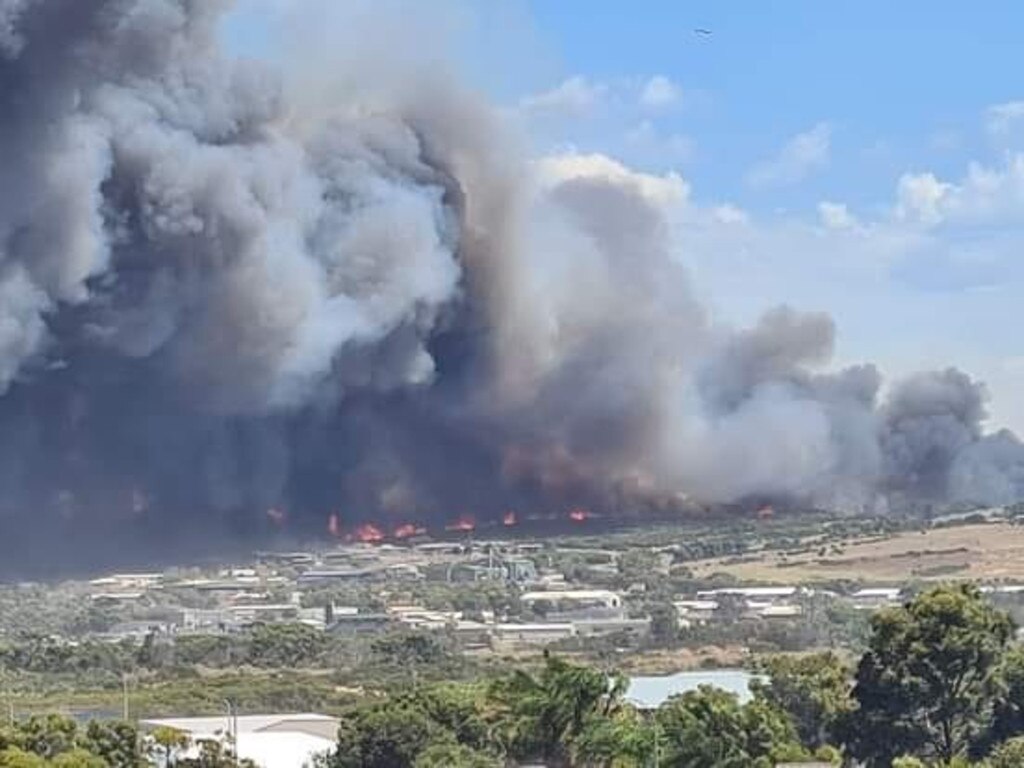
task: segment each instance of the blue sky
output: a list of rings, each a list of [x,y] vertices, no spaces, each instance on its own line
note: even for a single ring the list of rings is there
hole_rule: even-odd
[[[340,7],[385,7],[418,28],[413,38],[454,62],[460,74],[518,122],[537,156],[570,152],[607,155],[639,173],[676,180],[687,193],[674,212],[681,260],[687,264],[701,293],[722,318],[741,324],[778,302],[833,313],[839,327],[838,362],[874,360],[896,375],[924,366],[956,364],[989,381],[995,418],[1024,431],[1024,353],[1016,323],[1024,285],[1024,61],[1024,4],[1007,0],[973,4],[943,0],[828,2],[805,0],[734,2],[650,0],[459,0],[415,3],[396,0],[242,0],[224,31],[235,52],[269,58],[289,56],[288,46],[275,40],[285,9],[336,16]]]

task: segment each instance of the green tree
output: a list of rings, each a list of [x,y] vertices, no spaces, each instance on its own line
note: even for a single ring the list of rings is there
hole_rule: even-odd
[[[990,756],[989,761],[991,768],[1021,768],[1024,764],[1024,737],[1017,737],[1006,741],[996,747],[992,752]]]
[[[424,749],[415,760],[413,764],[414,768],[502,768],[503,762],[494,756],[454,742],[445,741],[432,744]]]
[[[249,661],[256,666],[275,668],[291,668],[309,666],[316,662],[326,647],[326,637],[323,632],[303,624],[275,624],[271,625],[257,625],[250,630],[249,641]]]
[[[756,696],[790,716],[802,744],[813,750],[832,742],[837,735],[836,726],[851,708],[850,691],[850,671],[836,655],[830,652],[800,656],[782,655],[769,657],[760,661],[760,671],[766,675],[766,680],[755,678],[751,685]]]
[[[980,738],[993,713],[994,675],[1014,628],[1008,615],[991,607],[971,585],[938,588],[922,593],[903,607],[881,611],[873,617],[868,647],[858,666],[853,694],[859,708],[847,719],[845,740],[850,753],[870,766],[888,766],[895,757],[908,753],[947,762],[965,754]]]
[[[106,768],[113,765],[126,768],[130,768],[135,764],[130,762],[125,764],[112,763],[84,749],[79,748],[57,755],[48,765],[52,768]]]
[[[539,759],[551,765],[566,765],[576,742],[593,716],[610,717],[618,710],[625,690],[625,680],[620,677],[610,678],[601,671],[572,664],[554,656],[548,656],[542,669],[535,675],[519,669],[492,685],[490,696],[496,707],[497,729],[503,747],[516,759]]]
[[[74,720],[58,715],[32,716],[26,721],[17,725],[20,736],[20,747],[44,758],[52,758],[75,747],[78,729]]]
[[[989,741],[993,743],[1001,742],[1024,733],[1024,648],[1017,646],[1007,651],[995,675],[996,689],[993,722]]]
[[[421,633],[403,633],[383,637],[375,641],[372,645],[372,652],[386,663],[400,667],[411,667],[437,663],[446,657],[446,650],[440,641],[434,636]]]
[[[442,739],[443,730],[420,710],[400,703],[386,702],[356,710],[343,717],[339,729],[337,750],[327,761],[328,768],[411,768],[420,754],[435,741]]]
[[[643,768],[650,764],[656,751],[657,730],[637,712],[629,707],[624,707],[612,717],[592,716],[585,723],[573,746],[573,764],[579,766],[599,766],[603,768]]]
[[[796,755],[800,752],[793,729],[785,715],[759,700],[742,706],[734,694],[707,685],[673,698],[658,710],[657,722],[665,747],[665,765],[677,768],[770,768],[774,761]]]
[[[83,748],[102,759],[108,764],[120,768],[129,768],[145,764],[141,753],[138,732],[132,724],[124,722],[113,722],[91,721],[87,726],[84,738],[80,739]]]
[[[43,758],[30,752],[27,752],[17,747],[12,746],[0,751],[0,768],[47,768],[47,761]]]
[[[156,755],[162,758],[164,765],[169,766],[175,765],[179,754],[190,746],[190,738],[185,732],[166,726],[160,726],[153,731],[151,737]]]
[[[925,763],[918,758],[910,755],[904,755],[894,759],[892,762],[892,768],[926,768]]]

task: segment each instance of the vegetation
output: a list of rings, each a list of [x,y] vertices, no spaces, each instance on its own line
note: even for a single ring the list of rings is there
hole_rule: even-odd
[[[924,591],[903,607],[879,612],[872,621],[867,650],[853,670],[835,653],[768,657],[756,665],[763,679],[753,685],[754,698],[744,705],[731,693],[706,687],[671,698],[654,713],[641,713],[624,700],[622,678],[551,656],[537,671],[515,670],[491,683],[424,688],[353,708],[343,716],[338,751],[328,764],[333,768],[399,768],[442,764],[480,766],[537,762],[561,768],[640,768],[653,764],[681,768],[767,768],[780,762],[816,759],[837,763],[844,758],[869,766],[983,766],[994,768],[1024,765],[1024,655],[1010,644],[1014,624],[1006,614],[992,607],[972,587],[956,586]]]

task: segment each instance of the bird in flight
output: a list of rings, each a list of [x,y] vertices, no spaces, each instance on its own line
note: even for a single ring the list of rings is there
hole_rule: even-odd
[[[709,36],[713,33],[711,30],[704,28],[696,28],[693,30],[695,34],[705,36]]]

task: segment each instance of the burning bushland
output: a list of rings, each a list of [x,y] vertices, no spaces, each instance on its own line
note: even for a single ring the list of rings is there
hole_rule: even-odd
[[[750,328],[735,331],[711,319],[686,279],[686,238],[676,244],[663,216],[666,189],[601,158],[572,156],[527,163],[496,110],[435,67],[376,78],[373,63],[339,71],[311,97],[262,65],[230,59],[218,46],[217,23],[228,3],[217,0],[0,0],[0,488],[0,537],[9,558],[42,535],[98,531],[91,542],[131,533],[160,547],[168,534],[295,530],[375,538],[425,526],[511,525],[532,509],[589,510],[606,515],[763,496],[803,499],[815,504],[878,508],[889,499],[1006,501],[1022,495],[1024,447],[1010,432],[985,435],[982,385],[953,368],[898,381],[881,399],[881,375],[872,365],[831,370],[834,329],[829,315],[778,308]]]

